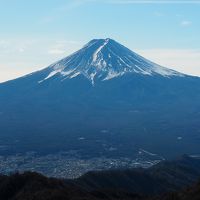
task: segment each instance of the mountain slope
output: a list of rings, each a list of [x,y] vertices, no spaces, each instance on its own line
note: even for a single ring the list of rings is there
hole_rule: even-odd
[[[198,154],[199,140],[200,108],[200,78],[185,75],[160,66],[149,61],[116,42],[110,39],[91,41],[82,49],[42,70],[14,80],[0,84],[0,139],[5,147],[0,149],[1,154],[36,150],[40,153],[46,153],[60,151],[77,150],[80,155],[92,157],[98,156],[121,157],[119,156],[135,157],[140,148],[167,157],[171,157],[185,153]]]

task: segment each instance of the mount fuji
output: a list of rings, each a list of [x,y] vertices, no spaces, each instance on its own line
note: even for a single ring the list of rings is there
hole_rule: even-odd
[[[91,41],[78,51],[44,69],[10,81],[0,84],[0,152],[4,154],[15,152],[37,151],[41,153],[75,150],[84,156],[122,156],[133,157],[138,153],[138,149],[143,149],[147,152],[153,152],[152,156],[157,154],[167,157],[173,157],[183,153],[194,154],[199,154],[198,149],[200,142],[200,78],[187,75],[159,65],[152,62],[133,52],[117,42],[109,39],[96,39]]]

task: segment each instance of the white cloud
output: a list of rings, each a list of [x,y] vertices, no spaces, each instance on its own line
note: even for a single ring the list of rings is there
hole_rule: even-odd
[[[146,58],[147,58],[154,62],[166,67],[171,68],[178,71],[188,74],[198,76],[200,76],[200,49],[149,49],[147,50],[136,50],[138,53]]]
[[[60,49],[52,49],[47,52],[50,54],[55,54],[53,55],[64,54],[65,52],[65,51]]]
[[[200,1],[196,0],[189,0],[191,1],[187,0],[109,0],[106,2],[114,4],[200,4]]]
[[[69,45],[79,45],[79,42],[71,40],[67,41],[68,40],[58,40],[60,41],[56,41],[54,45],[55,46],[51,46],[53,47],[49,50],[48,51],[49,54],[59,55],[60,54],[64,54]]]
[[[193,23],[191,21],[185,20],[181,22],[181,26],[183,27],[187,27],[191,25]]]
[[[44,38],[36,39],[24,39],[18,38],[16,39],[5,39],[0,40],[0,82],[1,82],[15,78],[40,69],[46,67],[52,63],[68,55],[81,47],[81,45],[78,41],[69,40],[45,39]]]
[[[67,11],[81,6],[87,3],[94,2],[96,2],[96,0],[72,0],[74,1],[69,1],[69,2],[59,7],[58,10],[63,11]]]
[[[25,53],[25,49],[23,48],[19,48],[19,52],[23,53],[24,51]]]
[[[161,12],[157,12],[157,11],[152,14],[156,15],[154,16],[161,17],[165,16],[165,14]]]
[[[42,38],[38,39],[17,39],[13,40],[4,39],[0,40],[0,82],[15,78],[40,69],[46,67],[52,63],[68,55],[82,47],[83,43],[71,40],[66,40],[46,39]],[[151,60],[159,64],[179,71],[185,73],[200,76],[200,49],[144,49],[134,50],[134,51]]]
[[[77,8],[88,3],[98,2],[98,0],[68,0],[70,1],[66,1],[64,4],[60,5],[59,5],[53,9],[50,13],[50,15],[45,16],[40,19],[38,23],[41,24],[47,24],[55,21],[62,17],[66,12],[72,11]]]

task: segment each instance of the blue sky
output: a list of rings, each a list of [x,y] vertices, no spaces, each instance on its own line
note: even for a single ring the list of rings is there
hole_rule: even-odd
[[[79,48],[92,39],[97,38],[112,38],[123,44],[134,51],[160,64],[177,70],[183,72],[200,76],[200,1],[165,1],[159,0],[155,1],[117,0],[36,0],[32,1],[22,0],[0,0],[0,25],[0,82],[14,78],[19,76],[45,67],[59,59],[68,55]]]

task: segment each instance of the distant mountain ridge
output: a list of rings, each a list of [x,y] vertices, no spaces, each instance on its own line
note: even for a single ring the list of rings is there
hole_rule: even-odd
[[[64,200],[91,200],[89,199],[95,200],[106,199],[115,200],[119,199],[128,200],[181,200],[198,200],[200,197],[200,184],[193,185],[198,179],[200,172],[200,160],[191,158],[187,156],[186,156],[174,161],[166,161],[159,164],[146,173],[145,171],[140,169],[131,171],[132,170],[119,170],[102,172],[98,172],[89,173],[77,180],[61,180],[52,178],[48,178],[36,173],[30,172],[26,172],[22,174],[15,174],[8,176],[0,175],[0,200],[6,200],[14,199],[17,200],[27,200],[31,199],[44,200],[57,200],[55,199]],[[189,186],[191,186],[187,189],[182,189]],[[149,176],[146,176],[148,172]]]
[[[103,190],[105,189],[116,190],[120,189],[129,192],[146,195],[153,194],[160,194],[160,193],[176,191],[182,188],[190,185],[198,180],[200,176],[200,159],[195,159],[185,155],[173,161],[163,161],[156,165],[147,169],[139,169],[115,170],[99,171],[89,172],[79,178],[74,180],[73,182],[80,186],[89,190],[89,191],[96,190]]]

